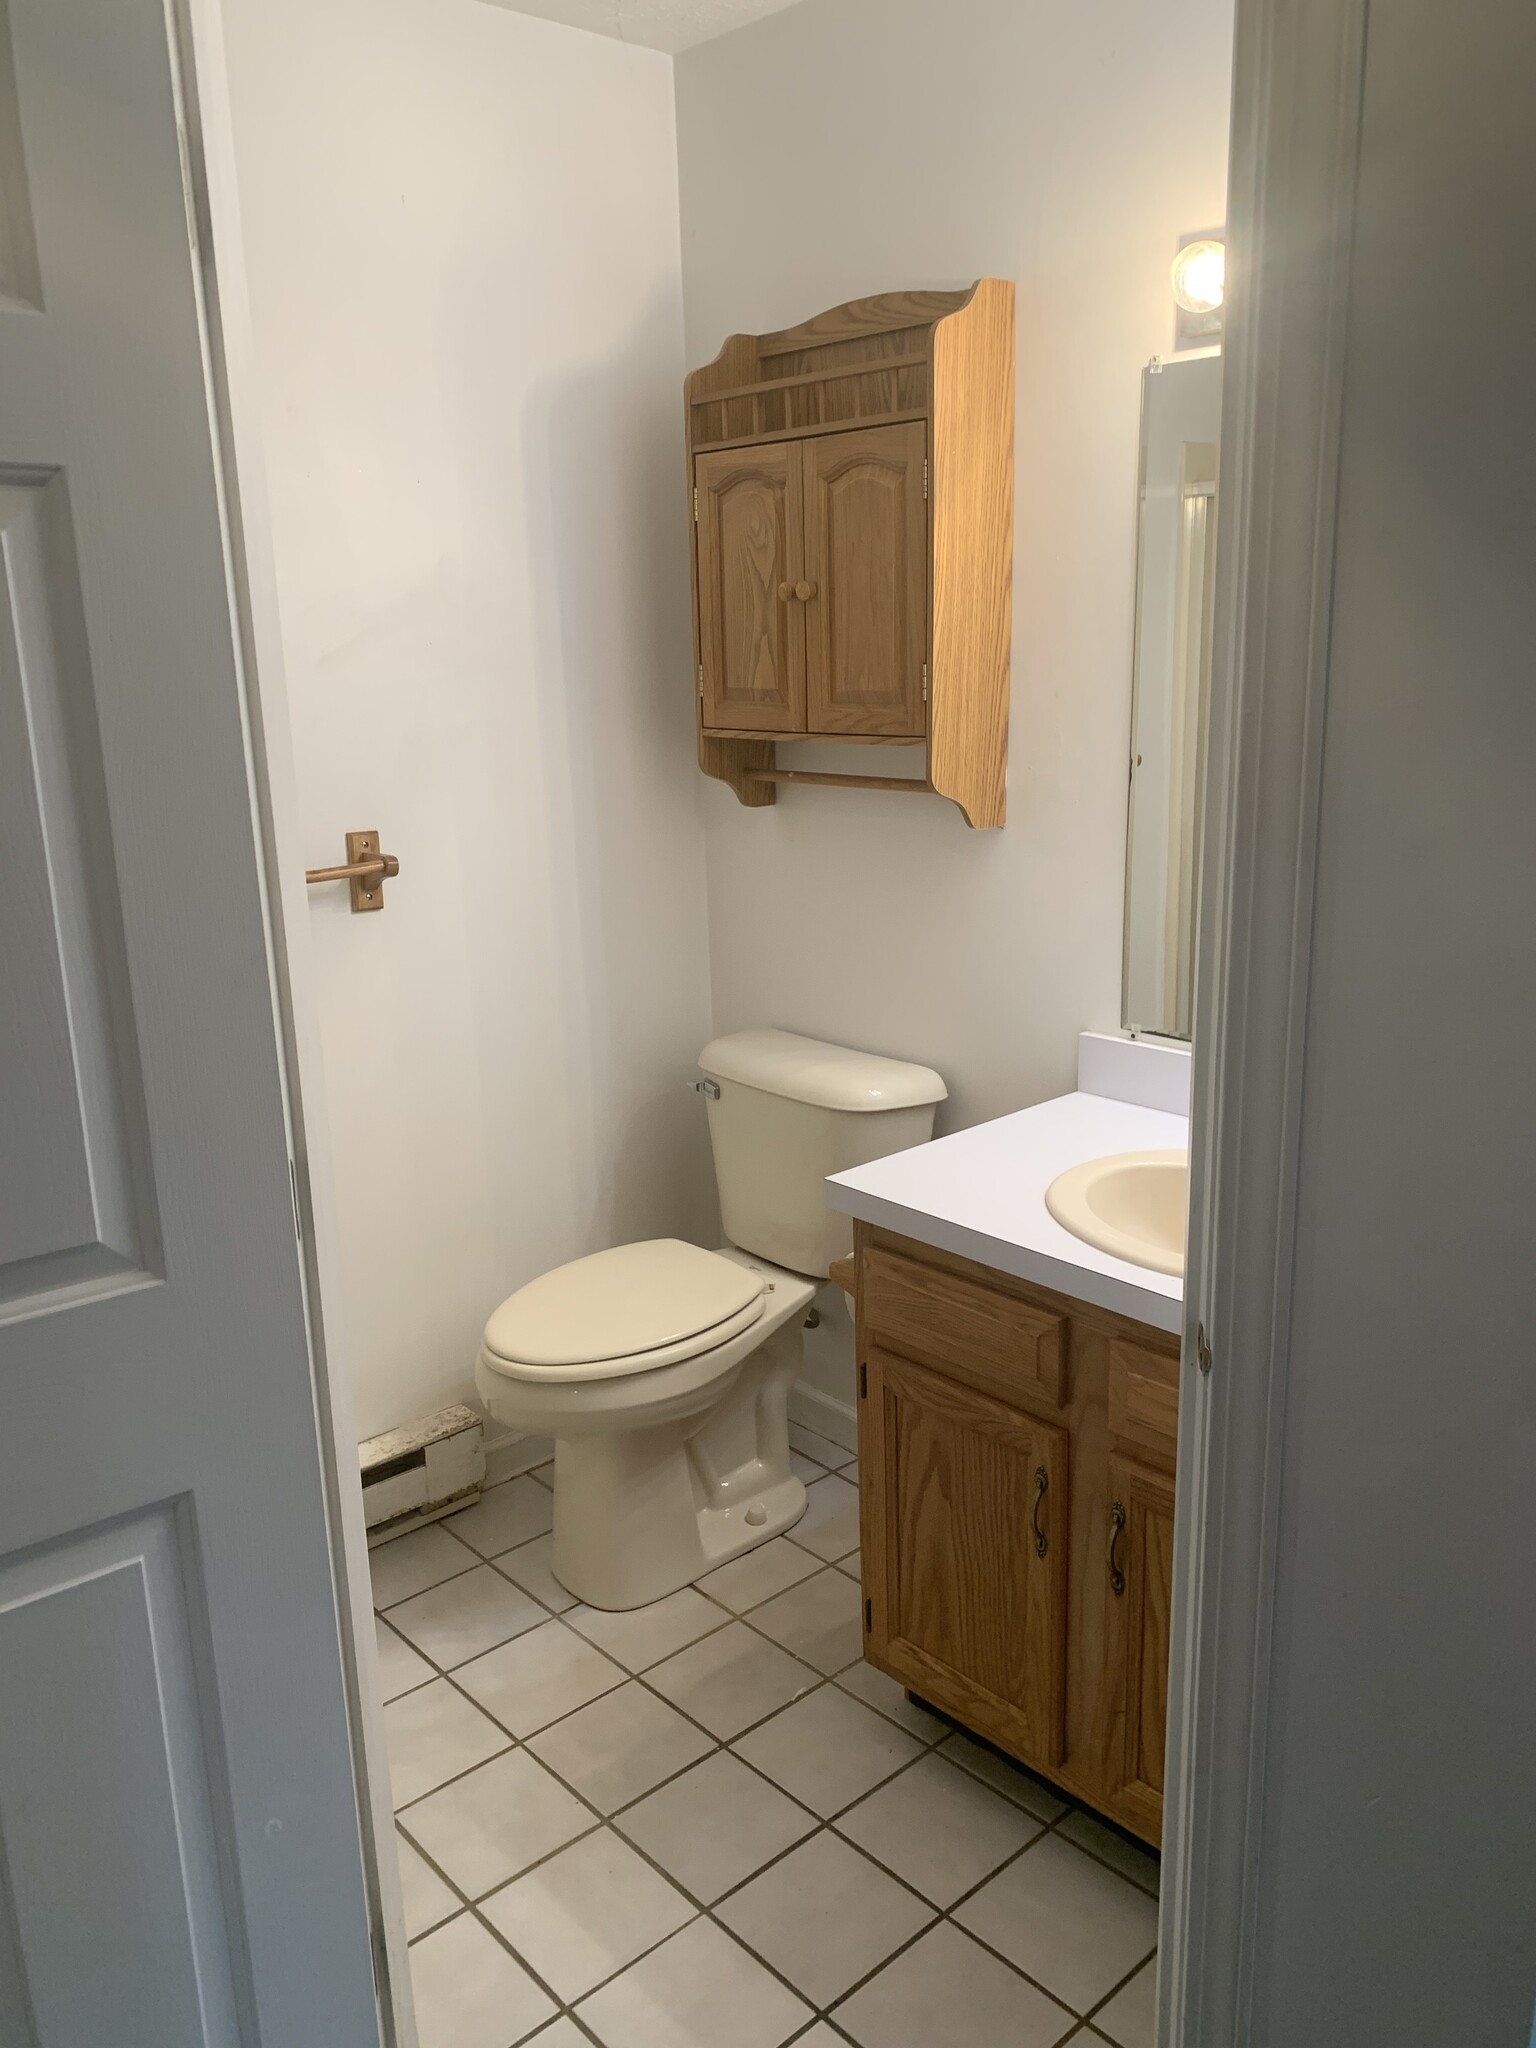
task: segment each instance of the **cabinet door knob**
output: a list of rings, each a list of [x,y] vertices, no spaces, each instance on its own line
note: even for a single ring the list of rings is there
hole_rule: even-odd
[[[802,602],[808,601],[816,595],[817,586],[814,581],[802,579],[795,586],[794,595]]]
[[[781,581],[778,586],[778,597],[781,602],[788,602],[795,594],[794,586],[786,581]]]

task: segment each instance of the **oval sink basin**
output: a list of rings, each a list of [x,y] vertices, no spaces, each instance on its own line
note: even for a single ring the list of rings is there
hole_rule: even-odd
[[[1183,1275],[1188,1201],[1188,1154],[1183,1150],[1129,1152],[1086,1162],[1059,1175],[1045,1191],[1046,1206],[1056,1221],[1083,1241],[1106,1253],[1152,1270],[1173,1275]]]

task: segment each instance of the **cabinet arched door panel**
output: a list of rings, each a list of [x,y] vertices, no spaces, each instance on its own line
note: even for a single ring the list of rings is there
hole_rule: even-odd
[[[700,678],[704,726],[750,731],[792,732],[806,729],[804,605],[792,595],[801,557],[800,450],[794,442],[701,454],[696,463]]]
[[[927,636],[928,544],[924,482],[926,427],[916,422],[814,437],[802,443],[806,574],[811,587],[805,611],[807,727],[810,732],[922,738],[926,731],[924,680]]]

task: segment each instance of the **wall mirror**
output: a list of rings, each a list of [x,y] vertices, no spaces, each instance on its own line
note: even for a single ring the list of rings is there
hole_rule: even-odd
[[[1219,350],[1150,364],[1143,374],[1135,648],[1123,973],[1123,1024],[1128,1030],[1187,1039],[1191,1035],[1193,953],[1197,903],[1200,822],[1203,810],[1222,364]]]

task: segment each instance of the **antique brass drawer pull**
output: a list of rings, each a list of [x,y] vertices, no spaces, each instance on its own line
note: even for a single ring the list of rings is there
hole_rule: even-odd
[[[1112,1503],[1110,1511],[1110,1533],[1108,1551],[1108,1562],[1111,1591],[1117,1597],[1124,1595],[1126,1583],[1125,1577],[1117,1562],[1117,1546],[1119,1537],[1125,1526],[1126,1517],[1123,1505],[1119,1500]]]
[[[1046,1469],[1042,1466],[1037,1468],[1034,1478],[1035,1494],[1032,1512],[1032,1520],[1036,1553],[1042,1559],[1047,1556],[1049,1547],[1048,1537],[1040,1522],[1040,1511],[1049,1487],[1049,1481]]]

